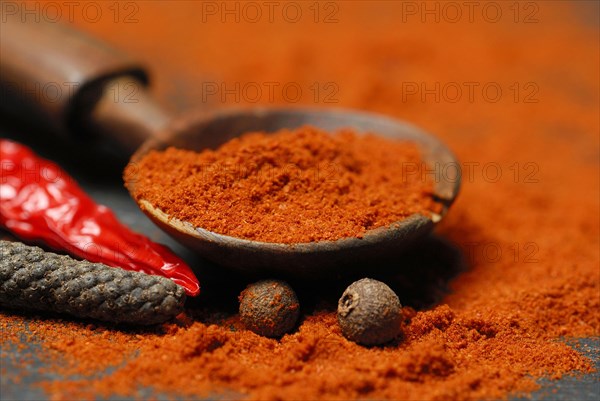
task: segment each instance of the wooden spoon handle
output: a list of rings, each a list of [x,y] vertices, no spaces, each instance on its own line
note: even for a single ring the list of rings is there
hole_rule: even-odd
[[[22,118],[40,118],[57,132],[73,135],[81,135],[92,131],[112,138],[130,153],[146,139],[156,135],[171,119],[153,100],[146,91],[149,76],[140,65],[125,54],[64,24],[46,21],[41,16],[21,15],[17,13],[2,14],[0,42],[0,83],[1,87],[0,106]]]

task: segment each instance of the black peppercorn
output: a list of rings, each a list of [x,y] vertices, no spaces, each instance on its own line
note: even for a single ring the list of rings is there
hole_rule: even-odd
[[[294,291],[286,282],[279,280],[264,280],[248,285],[239,297],[240,305],[239,311],[242,323],[250,330],[260,335],[268,337],[280,337],[291,330],[296,324],[299,314],[299,303],[296,295]]]
[[[353,341],[365,345],[376,345],[385,343],[395,338],[400,333],[401,313],[401,304],[396,294],[383,282],[368,278],[364,278],[353,283],[345,290],[338,303],[338,321],[344,336]]]

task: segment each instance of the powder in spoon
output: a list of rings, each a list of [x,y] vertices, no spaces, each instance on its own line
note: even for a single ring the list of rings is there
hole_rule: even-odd
[[[144,199],[171,216],[217,233],[258,241],[284,243],[299,243],[362,236],[366,231],[391,224],[415,213],[429,215],[440,208],[432,198],[433,180],[422,160],[416,144],[404,141],[397,141],[370,134],[360,135],[348,129],[331,134],[309,126],[291,130],[282,130],[272,134],[254,132],[231,140],[215,150],[194,151],[172,148],[161,151],[151,151],[136,164],[129,165],[125,172],[126,182],[134,183],[133,190],[136,200]]]

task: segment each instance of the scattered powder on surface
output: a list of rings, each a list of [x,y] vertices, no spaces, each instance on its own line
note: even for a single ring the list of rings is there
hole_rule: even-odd
[[[215,324],[205,324],[189,316],[181,315],[177,321],[150,332],[119,331],[113,328],[58,320],[33,318],[31,341],[42,341],[43,351],[40,356],[57,374],[90,376],[111,367],[117,367],[113,374],[92,378],[46,382],[41,385],[52,398],[58,400],[91,398],[95,395],[135,396],[139,388],[152,387],[160,392],[188,397],[235,394],[253,399],[293,399],[298,400],[363,398],[400,399],[453,399],[470,400],[502,398],[509,392],[534,390],[536,386],[533,377],[548,375],[555,378],[574,370],[589,372],[592,364],[565,344],[551,340],[563,330],[584,335],[594,330],[586,321],[597,322],[593,308],[600,306],[597,301],[589,303],[595,289],[580,278],[569,280],[574,295],[562,293],[557,289],[519,296],[513,299],[496,299],[495,305],[471,311],[457,312],[445,304],[427,311],[417,312],[408,307],[404,309],[403,337],[398,341],[385,347],[366,348],[346,340],[341,334],[332,311],[313,312],[305,318],[296,332],[286,335],[279,341],[262,337],[243,329],[235,316]],[[23,318],[2,314],[2,332],[23,331]],[[578,319],[564,320],[560,310],[580,310]],[[5,335],[2,348],[14,339]]]

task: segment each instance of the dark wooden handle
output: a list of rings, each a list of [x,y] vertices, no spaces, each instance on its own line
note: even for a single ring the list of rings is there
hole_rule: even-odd
[[[46,21],[42,18],[23,17],[18,14],[2,15],[0,42],[0,82],[1,86],[0,105],[25,118],[41,118],[59,132],[73,135],[93,131],[110,137],[118,142],[128,151],[132,151],[146,139],[156,135],[171,119],[153,100],[146,90],[148,79],[147,74],[141,66],[125,54],[64,24]]]

